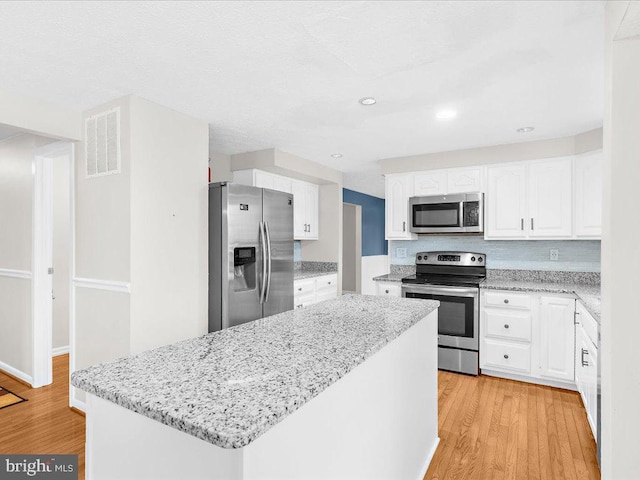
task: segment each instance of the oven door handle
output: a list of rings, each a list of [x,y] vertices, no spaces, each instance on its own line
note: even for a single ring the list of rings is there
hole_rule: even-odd
[[[430,294],[440,294],[450,296],[463,296],[476,297],[479,293],[477,288],[473,287],[446,287],[424,286],[417,286],[409,284],[402,284],[402,292]]]

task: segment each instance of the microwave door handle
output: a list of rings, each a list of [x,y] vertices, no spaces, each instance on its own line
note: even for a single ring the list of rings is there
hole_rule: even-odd
[[[462,201],[459,204],[459,221],[458,223],[459,227],[464,227],[464,203],[466,202]]]

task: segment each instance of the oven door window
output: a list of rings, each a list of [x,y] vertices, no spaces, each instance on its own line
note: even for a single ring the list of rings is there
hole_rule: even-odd
[[[462,297],[406,292],[406,298],[417,298],[433,300],[437,300],[441,303],[438,312],[438,334],[457,337],[474,338],[474,298],[468,297]]]
[[[439,204],[425,204],[413,205],[412,218],[414,227],[420,227],[424,228],[435,227],[458,227],[460,224],[460,203],[441,203]]]

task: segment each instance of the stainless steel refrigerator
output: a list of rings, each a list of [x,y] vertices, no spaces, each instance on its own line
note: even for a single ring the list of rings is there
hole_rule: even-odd
[[[293,194],[229,183],[217,183],[209,185],[209,331],[216,331],[293,309]]]

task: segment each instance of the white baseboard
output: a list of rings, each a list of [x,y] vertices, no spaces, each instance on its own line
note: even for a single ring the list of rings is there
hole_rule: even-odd
[[[422,480],[425,476],[432,460],[434,456],[438,446],[440,442],[440,438],[438,437],[437,437],[430,451],[429,452],[421,471],[420,475],[417,478],[417,480]]]
[[[0,370],[1,370],[33,386],[33,378],[29,375],[1,361],[0,362]]]
[[[502,378],[545,386],[569,390],[573,391],[577,391],[576,383],[570,383],[557,380],[537,378],[531,377],[524,375],[501,372],[483,369],[481,369],[481,373],[485,375]]]
[[[58,356],[62,355],[67,354],[69,353],[70,349],[69,345],[65,345],[67,346],[57,347],[52,349],[52,356]]]

